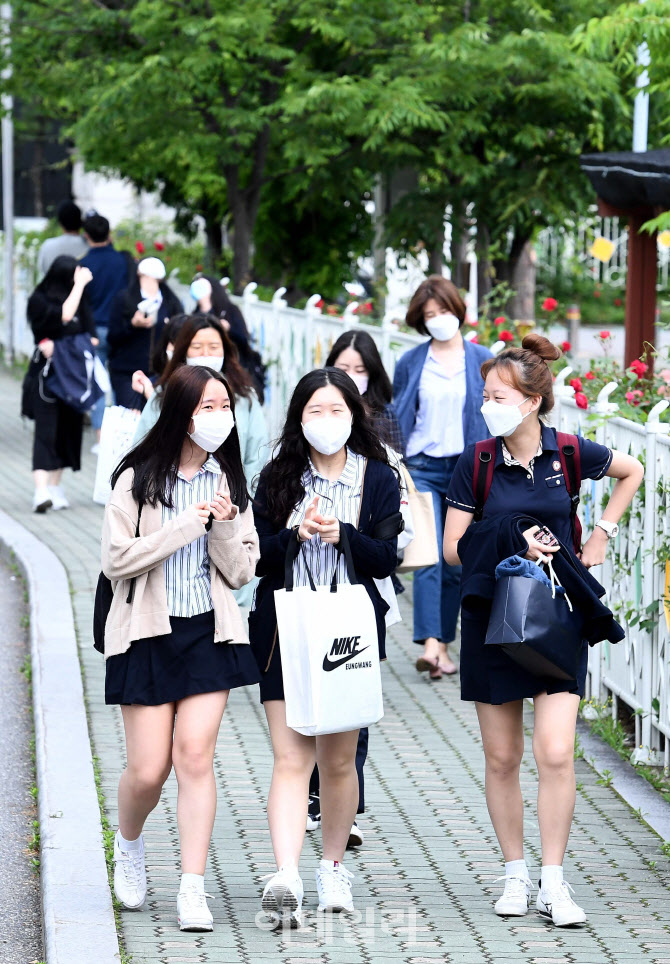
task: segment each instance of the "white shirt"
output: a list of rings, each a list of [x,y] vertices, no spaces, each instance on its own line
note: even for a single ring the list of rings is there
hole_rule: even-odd
[[[461,454],[464,450],[463,411],[466,395],[466,373],[464,352],[457,369],[452,375],[448,373],[429,348],[420,379],[415,426],[407,442],[407,459],[421,453],[437,458],[449,457]]]
[[[340,477],[333,482],[320,475],[311,460],[302,480],[305,490],[305,495],[299,506],[292,513],[288,523],[289,528],[299,525],[304,520],[307,509],[314,496],[319,495],[318,512],[324,516],[336,517],[341,523],[358,524],[365,458],[347,448],[347,459]],[[329,585],[337,564],[337,583],[349,583],[345,559],[334,545],[322,542],[319,533],[303,543],[294,565],[294,583],[296,587],[309,585],[306,566],[307,564],[316,585]]]
[[[212,610],[210,565],[208,551],[208,534],[203,528],[203,536],[181,548],[163,563],[169,615],[179,617],[188,617]],[[192,504],[205,501],[211,502],[216,494],[221,473],[219,462],[211,454],[197,474],[189,482],[179,471],[172,497],[174,508],[162,507],[162,522],[173,519]]]

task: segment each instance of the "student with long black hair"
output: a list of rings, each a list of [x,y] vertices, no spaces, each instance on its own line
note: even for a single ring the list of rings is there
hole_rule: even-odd
[[[30,401],[35,422],[32,466],[35,485],[33,508],[34,512],[45,513],[49,508],[66,509],[70,504],[61,486],[63,468],[80,469],[83,426],[83,415],[50,393],[42,374],[54,351],[54,342],[63,338],[86,332],[95,338],[96,332],[92,311],[85,290],[93,277],[88,268],[79,266],[73,257],[60,255],[52,262],[46,275],[29,298],[27,308],[27,316],[33,332],[36,348],[31,367],[36,376],[32,381]]]
[[[235,424],[235,403],[232,390],[222,375],[206,368],[181,366],[166,385],[160,416],[148,435],[124,457],[112,476],[112,494],[105,512],[102,537],[102,570],[113,583],[114,595],[105,629],[106,703],[121,705],[126,737],[127,765],[119,784],[119,827],[115,841],[114,893],[124,906],[138,909],[144,902],[147,889],[142,832],[145,821],[158,802],[163,785],[174,765],[178,783],[177,817],[181,848],[182,874],[177,906],[180,929],[212,931],[212,917],[205,903],[204,874],[216,807],[213,757],[218,731],[230,689],[259,682],[259,674],[232,590],[251,581],[259,553]]]
[[[349,872],[341,864],[357,808],[358,783],[355,765],[358,730],[313,737],[303,736],[287,726],[274,592],[283,586],[285,561],[291,541],[300,543],[294,567],[295,586],[307,585],[307,566],[318,585],[329,584],[336,566],[339,581],[348,582],[347,569],[339,547],[342,528],[346,529],[358,580],[365,586],[375,610],[381,659],[385,658],[385,616],[387,608],[373,580],[390,575],[396,565],[397,537],[380,538],[381,530],[399,517],[400,495],[397,475],[389,465],[386,448],[379,440],[354,382],[337,368],[326,368],[304,375],[293,392],[281,437],[270,462],[262,471],[253,507],[261,554],[256,573],[261,576],[249,621],[251,645],[262,673],[261,693],[273,743],[274,767],[268,802],[268,819],[278,871],[266,885],[263,896],[263,908],[280,916],[283,922],[294,924],[299,920],[304,886],[297,870],[306,828],[309,780],[316,761],[320,770],[323,857],[316,871],[320,911],[353,910]]]

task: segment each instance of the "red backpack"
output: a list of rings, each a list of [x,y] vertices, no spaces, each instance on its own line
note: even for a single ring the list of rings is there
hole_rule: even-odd
[[[559,448],[559,456],[568,494],[571,500],[570,520],[575,553],[581,552],[582,528],[577,512],[580,501],[581,473],[581,463],[578,437],[567,433],[557,432],[557,440]],[[481,520],[492,482],[495,462],[496,438],[490,438],[476,443],[472,487],[475,504],[474,521]]]

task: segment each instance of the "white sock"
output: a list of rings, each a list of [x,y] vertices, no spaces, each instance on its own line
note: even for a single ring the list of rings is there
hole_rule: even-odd
[[[559,886],[563,881],[563,869],[562,865],[543,865],[541,869],[541,890],[550,890]]]
[[[127,853],[134,851],[138,851],[142,849],[143,843],[141,834],[136,840],[126,840],[122,835],[119,829],[117,832],[117,836],[119,847],[122,851]]]
[[[181,873],[180,891],[192,888],[199,893],[204,893],[204,875],[199,875],[188,873]]]
[[[513,876],[517,877],[521,877],[528,880],[530,879],[526,862],[523,858],[519,860],[511,861],[505,863],[505,876],[509,877]]]

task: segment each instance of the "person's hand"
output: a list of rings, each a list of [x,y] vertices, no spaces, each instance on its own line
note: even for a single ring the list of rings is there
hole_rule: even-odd
[[[209,518],[212,511],[210,507],[210,503],[205,501],[195,504],[195,507],[197,511],[199,518],[203,525],[204,528],[209,521]]]
[[[217,493],[213,500],[209,504],[213,516],[215,521],[226,521],[234,519],[238,512],[238,508],[232,502],[230,496],[224,493]]]
[[[306,512],[305,517],[298,530],[298,538],[302,541],[310,541],[315,533],[319,531],[319,525],[322,518],[318,513],[317,509],[318,505],[319,497],[315,496],[309,505]]]
[[[588,569],[601,564],[605,561],[608,539],[606,532],[598,526],[595,526],[592,534],[587,541],[578,557],[584,566]]]
[[[40,351],[47,360],[52,357],[54,350],[54,344],[53,340],[49,339],[45,339],[40,342],[38,346]]]
[[[97,347],[100,343],[99,339],[94,337],[92,337],[91,340],[91,344],[95,347]]]
[[[330,517],[322,519],[318,529],[322,542],[337,545],[340,540],[340,524],[339,520],[333,517]]]
[[[154,387],[151,381],[141,370],[138,370],[133,373],[131,385],[133,390],[147,399],[150,398],[154,391]]]
[[[535,525],[524,531],[523,535],[527,542],[529,547],[525,555],[529,560],[546,562],[552,555],[560,550],[560,545],[557,543],[553,545],[543,541],[541,535],[539,539],[535,537],[535,533],[538,533],[538,526]]]
[[[93,279],[93,275],[89,268],[80,265],[75,268],[74,275],[74,285],[83,288]]]
[[[146,327],[145,322],[146,320],[143,312],[136,310],[130,321],[131,325],[135,327]]]

